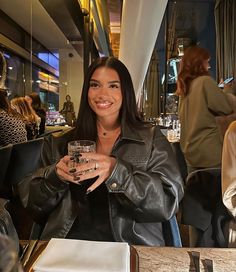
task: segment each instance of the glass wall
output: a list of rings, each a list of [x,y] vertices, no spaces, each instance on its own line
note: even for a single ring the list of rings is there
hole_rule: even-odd
[[[13,53],[12,49],[5,46],[0,48],[1,52],[3,52],[6,60],[7,68],[7,72],[5,85],[8,90],[10,99],[17,96],[22,96],[33,91],[37,92],[40,96],[45,109],[54,108],[52,109],[59,110],[59,62],[58,53],[55,49],[53,53],[48,50],[38,41],[32,37],[7,15],[0,10],[0,22],[4,27],[0,29],[0,33],[15,43],[17,50]],[[22,48],[30,57],[28,59],[19,55],[22,55],[16,51]],[[44,69],[49,66],[48,70]]]
[[[3,53],[4,57],[5,57],[7,66],[5,86],[7,89],[10,97],[20,96],[24,95],[25,90],[24,69],[24,61],[19,57],[5,50],[0,49]]]

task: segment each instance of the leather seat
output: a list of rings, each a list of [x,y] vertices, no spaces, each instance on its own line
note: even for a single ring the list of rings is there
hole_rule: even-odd
[[[22,205],[17,195],[14,190],[14,186],[22,180],[26,176],[32,173],[41,167],[41,151],[44,140],[43,138],[38,138],[33,140],[25,142],[18,143],[13,145],[11,156],[6,176],[4,183],[4,187],[8,193],[4,195],[4,198],[10,199],[12,220],[13,220],[16,229],[21,240],[22,239],[27,239],[29,238],[33,222],[33,221],[26,210]],[[24,218],[24,220],[21,219]]]
[[[0,169],[0,197],[3,197],[9,194],[7,187],[6,188],[4,187],[6,175],[10,160],[11,156],[12,149],[13,145],[11,144],[8,145],[3,147],[0,147],[0,160],[1,164]]]
[[[38,138],[33,140],[25,142],[19,143],[13,145],[12,154],[9,167],[7,173],[7,178],[9,183],[13,186],[19,182],[27,175],[34,172],[35,171],[41,166],[41,151],[44,139],[42,138]]]
[[[197,234],[197,240],[195,246],[202,247],[227,247],[228,245],[227,238],[224,232],[224,227],[230,219],[230,217],[222,201],[221,178],[221,168],[206,168],[204,169],[196,170],[188,175],[184,198],[182,201],[182,218],[181,223],[195,227]]]

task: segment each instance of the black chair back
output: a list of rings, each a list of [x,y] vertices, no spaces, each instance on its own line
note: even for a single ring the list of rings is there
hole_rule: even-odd
[[[8,171],[8,175],[7,175],[9,183],[13,185],[15,185],[19,182],[27,175],[34,172],[35,171],[41,166],[41,151],[43,143],[43,138],[38,138],[33,140],[25,142],[14,144],[13,147],[12,154]]]
[[[8,145],[3,147],[0,147],[0,196],[4,197],[4,196],[8,194],[8,189],[4,187],[7,170],[10,162],[11,154],[13,145],[11,144]]]
[[[4,183],[4,188],[6,188],[4,198],[10,199],[12,219],[19,236],[19,238],[25,240],[29,238],[33,221],[30,216],[26,210],[22,205],[20,200],[17,194],[15,193],[14,188],[23,178],[32,173],[41,167],[41,150],[43,145],[44,139],[42,138],[38,138],[33,140],[25,142],[14,144],[12,150],[11,157],[6,176]]]
[[[178,164],[181,175],[185,185],[186,182],[186,179],[188,174],[186,161],[185,160],[184,155],[181,149],[180,144],[179,142],[174,142],[170,144],[172,145],[171,146],[173,151],[176,157],[177,163]]]
[[[198,230],[199,235],[196,246],[209,247],[227,247],[227,239],[224,233],[224,227],[230,219],[229,215],[222,201],[221,178],[221,168],[206,168],[204,169],[196,170],[188,175],[184,198],[182,201],[182,223],[188,225],[192,226]]]

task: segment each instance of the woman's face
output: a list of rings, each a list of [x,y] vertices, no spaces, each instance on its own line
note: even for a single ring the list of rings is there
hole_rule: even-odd
[[[211,68],[209,63],[210,59],[205,60],[203,62],[203,66],[206,71],[207,71]]]
[[[122,103],[122,95],[121,88],[120,79],[117,72],[110,68],[104,67],[100,67],[94,72],[90,80],[90,86],[88,92],[88,102],[91,108],[96,114],[98,118],[102,118],[106,117],[118,119],[119,114]]]

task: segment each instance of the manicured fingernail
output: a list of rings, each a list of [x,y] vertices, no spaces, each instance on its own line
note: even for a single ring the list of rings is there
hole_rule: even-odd
[[[73,180],[75,181],[79,181],[80,179],[80,177],[78,176],[74,176]]]
[[[74,160],[74,157],[70,157],[70,160]]]
[[[69,173],[75,173],[76,171],[76,169],[74,168],[72,169],[71,170],[70,168]]]
[[[87,190],[86,195],[88,195],[91,191],[92,190]]]
[[[82,154],[78,153],[77,153],[73,156],[76,157],[82,157]]]
[[[75,160],[76,163],[79,163],[80,161],[79,157],[76,157]]]

